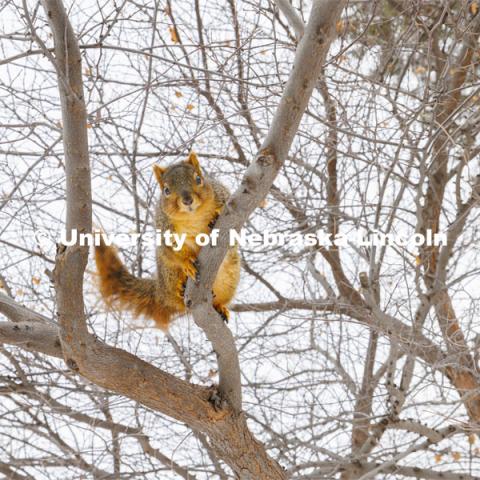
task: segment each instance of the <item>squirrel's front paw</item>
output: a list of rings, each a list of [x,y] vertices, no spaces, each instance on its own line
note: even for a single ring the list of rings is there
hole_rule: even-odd
[[[219,216],[219,214],[216,214],[213,219],[209,222],[208,226],[210,230],[214,230],[213,229]]]
[[[194,279],[196,283],[198,280],[198,269],[199,265],[197,259],[189,261],[187,261],[183,268],[184,273],[189,277],[193,279]]]
[[[177,288],[178,296],[183,300],[185,293],[187,280],[180,280],[178,283]]]

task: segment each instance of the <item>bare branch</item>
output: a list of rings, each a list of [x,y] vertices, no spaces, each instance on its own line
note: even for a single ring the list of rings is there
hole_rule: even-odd
[[[13,322],[35,322],[46,323],[54,325],[54,322],[50,319],[27,308],[20,305],[8,296],[0,292],[0,313],[4,314],[8,318]]]
[[[280,10],[287,19],[289,23],[295,31],[295,35],[298,41],[300,40],[304,33],[305,26],[303,21],[299,14],[295,10],[294,8],[288,0],[274,0]]]
[[[51,325],[34,322],[21,321],[17,323],[0,322],[0,343],[16,345],[27,350],[42,353],[63,359],[57,327]]]
[[[217,272],[228,248],[228,232],[242,227],[252,212],[266,196],[286,157],[320,73],[335,33],[335,26],[344,6],[344,1],[314,1],[308,23],[296,53],[293,68],[267,135],[256,158],[247,169],[240,186],[230,199],[215,226],[221,231],[217,248],[208,246],[202,249],[198,257],[200,277],[198,283],[188,282],[185,296],[187,305],[191,307],[196,323],[202,328],[213,345],[218,357],[220,374],[220,392],[237,411],[241,408],[240,372],[237,354],[231,333],[222,323],[219,316],[215,315],[211,302],[211,289]]]

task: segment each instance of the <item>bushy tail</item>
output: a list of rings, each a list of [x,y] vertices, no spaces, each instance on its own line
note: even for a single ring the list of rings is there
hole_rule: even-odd
[[[154,320],[159,328],[166,330],[168,327],[172,313],[164,309],[158,302],[156,290],[156,281],[153,279],[147,279],[137,278],[128,271],[120,259],[114,247],[107,246],[102,237],[100,245],[95,247],[95,257],[99,279],[99,289],[105,301],[109,307],[116,307],[132,311],[136,316],[143,315]]]

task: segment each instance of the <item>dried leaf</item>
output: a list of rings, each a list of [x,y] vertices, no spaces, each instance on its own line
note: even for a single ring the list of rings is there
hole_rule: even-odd
[[[186,108],[188,111],[192,111],[194,108],[195,107],[191,104],[188,104],[187,103]]]
[[[475,1],[470,4],[470,11],[472,15],[476,15],[478,12],[478,3],[479,2]]]
[[[451,452],[452,457],[454,461],[459,461],[461,458],[461,453],[459,452]]]
[[[337,34],[341,35],[344,31],[345,27],[345,22],[342,20],[338,20],[336,24],[336,30]]]
[[[178,98],[184,97],[183,96],[182,92],[178,91],[175,91],[175,96]]]
[[[35,285],[39,285],[41,283],[41,279],[39,277],[33,276],[32,279],[32,283]]]
[[[442,454],[438,453],[434,456],[435,461],[437,464],[441,462],[442,460]]]
[[[174,26],[170,26],[169,29],[171,40],[174,43],[179,43],[179,40],[177,32],[175,27]]]

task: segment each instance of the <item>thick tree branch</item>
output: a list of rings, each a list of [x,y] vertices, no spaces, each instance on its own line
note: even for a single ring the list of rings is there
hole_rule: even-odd
[[[67,206],[66,231],[90,232],[92,224],[91,218],[92,210],[90,172],[87,131],[87,120],[83,89],[81,65],[81,56],[76,37],[66,14],[64,6],[60,0],[43,0],[42,4],[47,15],[54,39],[55,65],[59,79],[58,84],[62,110],[63,138],[65,153],[66,192]],[[84,312],[83,289],[83,277],[88,258],[88,247],[75,246],[65,249],[61,246],[57,254],[54,276],[57,298],[58,317],[60,328],[60,337],[65,358],[68,363],[78,363],[78,358],[85,355],[88,339],[88,335]]]
[[[29,309],[20,305],[16,302],[10,297],[0,292],[0,312],[9,318],[13,322],[32,322],[49,323],[55,325],[53,321],[44,316]]]
[[[200,277],[198,283],[188,282],[185,296],[187,304],[191,307],[196,323],[202,328],[213,345],[218,357],[220,376],[220,392],[237,411],[241,408],[240,372],[237,353],[231,333],[212,308],[211,287],[228,247],[229,230],[240,230],[252,212],[266,196],[285,160],[290,147],[319,76],[335,32],[335,25],[346,2],[330,0],[322,1],[318,0],[313,3],[311,15],[296,53],[293,68],[268,133],[257,156],[247,169],[239,188],[232,196],[216,225],[220,232],[218,247],[208,246],[202,249],[198,257]]]
[[[52,325],[42,324],[35,322],[28,322],[24,321],[19,323],[5,322],[0,322],[0,344],[10,344],[18,346],[26,350],[36,352],[42,353],[59,358],[63,358],[61,346],[58,332],[58,328]]]
[[[68,366],[99,386],[115,391],[200,430],[205,430],[208,423],[218,421],[226,416],[228,412],[216,412],[208,400],[211,394],[210,388],[192,385],[164,372],[157,368],[122,350],[110,347],[89,335],[88,344],[84,347],[90,359],[69,359]],[[59,329],[52,324],[44,324],[37,322],[23,322],[14,323],[10,322],[0,322],[0,343],[16,345],[26,350],[42,353],[59,358],[63,358],[59,334]],[[32,314],[35,313],[18,305],[14,301],[13,305]]]

